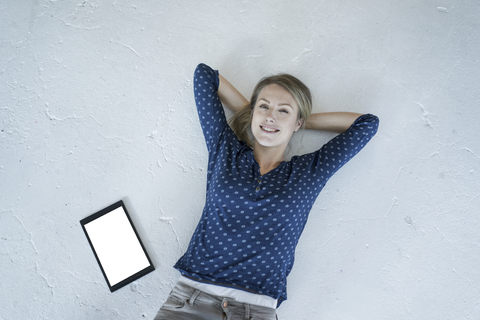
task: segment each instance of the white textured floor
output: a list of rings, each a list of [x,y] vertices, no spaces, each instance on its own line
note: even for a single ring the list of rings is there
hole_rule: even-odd
[[[247,96],[261,76],[288,71],[303,80],[313,91],[316,111],[350,111],[375,113],[381,120],[380,131],[371,143],[329,181],[316,203],[298,247],[296,264],[289,278],[289,298],[278,311],[280,319],[366,319],[453,320],[480,319],[480,235],[479,231],[480,143],[478,136],[480,113],[480,6],[478,1],[389,1],[385,0],[227,1],[120,1],[0,0],[0,319],[152,319],[179,276],[172,266],[185,250],[204,203],[207,154],[193,102],[192,73],[200,61],[218,69]],[[79,224],[81,219],[120,199],[124,199],[157,270],[115,293],[110,293]],[[327,133],[305,132],[295,137],[290,153],[313,151],[333,136]]]

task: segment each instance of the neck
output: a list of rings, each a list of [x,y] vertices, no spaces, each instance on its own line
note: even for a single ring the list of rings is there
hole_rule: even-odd
[[[256,144],[253,152],[255,159],[260,167],[260,172],[262,176],[275,168],[280,165],[283,160],[284,162],[284,151],[286,150],[281,150],[277,148],[266,148],[260,145]]]

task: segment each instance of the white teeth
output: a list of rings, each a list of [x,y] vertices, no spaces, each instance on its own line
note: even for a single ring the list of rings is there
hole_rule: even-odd
[[[262,127],[262,129],[269,132],[273,132],[277,131],[277,130],[264,127]]]

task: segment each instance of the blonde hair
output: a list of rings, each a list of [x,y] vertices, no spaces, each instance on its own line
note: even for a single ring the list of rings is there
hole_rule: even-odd
[[[302,127],[305,126],[306,119],[310,116],[312,109],[312,98],[309,88],[294,76],[287,74],[279,74],[261,79],[254,89],[249,104],[246,105],[233,116],[229,121],[231,127],[239,139],[246,142],[251,147],[253,147],[253,141],[249,133],[249,131],[251,124],[251,116],[259,95],[262,89],[269,85],[276,84],[288,91],[292,96],[296,102],[299,108],[297,119],[303,119]]]

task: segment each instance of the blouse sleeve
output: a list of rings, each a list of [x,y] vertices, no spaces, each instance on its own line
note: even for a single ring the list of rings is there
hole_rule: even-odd
[[[355,121],[348,130],[332,139],[316,152],[316,158],[313,162],[317,165],[316,172],[320,171],[321,176],[326,180],[327,180],[337,171],[352,158],[368,143],[378,130],[379,120],[377,116],[370,114],[364,114],[355,120]]]
[[[222,133],[228,125],[222,105],[218,96],[219,78],[218,70],[214,70],[205,64],[199,64],[195,70],[194,79],[194,89],[195,101],[199,118],[209,153],[217,143]]]

